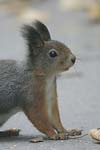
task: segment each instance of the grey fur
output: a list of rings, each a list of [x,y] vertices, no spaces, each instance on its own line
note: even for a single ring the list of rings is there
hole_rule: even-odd
[[[25,67],[25,64],[27,63],[12,61],[14,60],[1,60],[0,63],[0,114],[5,113],[7,113],[16,107],[23,107],[23,104],[27,98],[26,96],[27,95],[28,97],[28,91],[29,87],[27,86],[31,86],[32,80],[33,82],[32,72],[27,69],[29,68]],[[26,94],[25,96],[25,92]]]

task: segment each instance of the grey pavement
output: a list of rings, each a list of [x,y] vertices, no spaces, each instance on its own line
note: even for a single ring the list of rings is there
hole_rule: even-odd
[[[100,127],[100,24],[95,24],[90,21],[89,18],[85,12],[64,12],[60,10],[57,1],[47,1],[40,4],[36,5],[36,9],[43,11],[45,10],[50,16],[48,19],[43,21],[48,25],[51,35],[54,39],[64,42],[70,48],[77,57],[77,61],[74,67],[67,72],[58,77],[58,93],[59,103],[61,118],[63,123],[66,128],[78,128],[82,129],[84,134],[91,129]],[[85,149],[86,150],[100,150],[100,145],[95,143],[90,137],[84,137],[80,139],[61,141],[43,141],[45,142],[35,144],[29,143],[29,140],[34,137],[42,134],[33,127],[31,123],[30,123],[22,112],[21,112],[11,117],[4,125],[1,129],[6,129],[15,127],[16,128],[20,128],[22,131],[19,137],[0,139],[0,150],[24,150],[24,149],[28,150],[35,149],[40,150],[38,149],[49,150],[81,150]],[[23,59],[25,58],[25,46],[19,32],[19,28],[20,24],[14,16],[11,16],[4,12],[0,12],[0,58]]]

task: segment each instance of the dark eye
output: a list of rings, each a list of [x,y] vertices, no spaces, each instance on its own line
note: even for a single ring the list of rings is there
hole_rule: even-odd
[[[54,49],[53,49],[49,51],[49,56],[53,58],[57,56],[58,55],[56,50]]]

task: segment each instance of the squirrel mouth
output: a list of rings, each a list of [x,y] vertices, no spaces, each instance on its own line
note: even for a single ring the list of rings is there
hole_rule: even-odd
[[[70,66],[64,67],[65,72],[66,71],[69,70],[72,66],[73,68],[73,65],[68,65]]]
[[[65,71],[69,70],[70,67],[65,67],[64,66],[63,71]]]
[[[66,66],[68,67],[63,67],[64,72],[65,71],[68,71],[72,66]]]

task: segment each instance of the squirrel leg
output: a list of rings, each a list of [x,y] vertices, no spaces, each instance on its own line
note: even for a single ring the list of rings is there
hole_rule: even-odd
[[[52,114],[51,121],[53,125],[53,126],[56,130],[58,133],[59,133],[65,130],[63,126],[61,121],[59,112],[58,105],[56,97],[54,97],[52,105]]]
[[[81,130],[79,129],[65,129],[62,124],[60,118],[58,106],[57,99],[56,97],[58,96],[54,96],[52,107],[52,118],[53,126],[56,130],[58,133],[65,133],[66,135],[69,134],[67,135],[72,136],[81,135]]]
[[[56,139],[56,133],[49,121],[48,119],[45,111],[41,111],[46,109],[38,110],[37,108],[37,110],[31,106],[30,107],[30,108],[24,110],[25,113],[28,118],[35,127],[41,132],[45,134],[51,139]]]
[[[7,130],[3,131],[0,131],[0,137],[8,137],[15,136],[19,136],[20,129],[16,129],[15,128]]]
[[[45,111],[41,111],[41,109],[38,113],[38,111],[34,111],[34,113],[32,108],[31,108],[26,111],[25,112],[25,113],[34,126],[41,132],[47,135],[48,138],[52,140],[63,140],[67,139],[65,134],[61,133],[56,133],[54,127],[53,129],[52,125],[49,120],[47,116]]]

